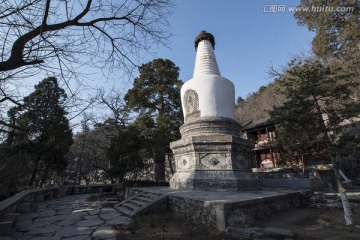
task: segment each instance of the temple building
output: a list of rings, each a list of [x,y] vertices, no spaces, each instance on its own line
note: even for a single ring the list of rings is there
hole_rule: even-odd
[[[308,167],[312,167],[318,165],[329,164],[330,160],[327,154],[326,150],[319,148],[315,145],[306,149],[302,156],[300,153],[291,155],[287,154],[276,138],[276,125],[268,118],[255,120],[255,121],[241,128],[243,138],[250,140],[254,143],[251,156],[252,168],[258,168],[262,169],[273,168],[281,168],[294,166],[303,167],[304,163]]]
[[[282,165],[281,160],[281,148],[276,141],[275,125],[268,119],[259,119],[244,127],[242,129],[243,134],[245,135],[244,138],[248,139],[254,142],[254,146],[251,158],[253,168],[269,168],[278,167]]]
[[[196,58],[193,78],[186,82],[181,89],[181,97],[184,120],[184,125],[180,127],[181,139],[170,144],[170,146],[174,154],[176,171],[170,181],[170,186],[175,189],[200,189],[223,190],[245,190],[256,189],[258,185],[257,179],[251,171],[251,164],[250,159],[252,146],[252,142],[244,139],[240,138],[240,125],[234,120],[235,104],[235,91],[234,84],[229,80],[221,76],[216,60],[214,52],[215,44],[215,39],[213,35],[202,30],[199,35],[195,38],[195,44]]]

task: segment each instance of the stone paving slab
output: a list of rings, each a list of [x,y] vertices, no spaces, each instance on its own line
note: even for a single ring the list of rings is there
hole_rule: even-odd
[[[121,227],[122,223],[127,224],[133,221],[129,218],[123,215],[111,207],[102,207],[100,202],[94,202],[86,201],[91,195],[76,195],[37,203],[33,212],[21,214],[16,228],[12,230],[11,239],[22,240],[41,240],[92,239],[116,239],[115,234],[114,225]],[[299,193],[302,190],[278,189],[265,189],[253,191],[240,192],[220,191],[205,191],[195,190],[191,191],[181,190],[176,190],[166,187],[159,187],[155,188],[143,188],[147,191],[203,201],[216,202],[222,204],[230,204],[235,202],[248,201],[280,196],[282,195]]]
[[[102,208],[100,202],[94,202],[86,201],[91,195],[77,195],[36,203],[34,211],[20,215],[17,226],[12,232],[9,239],[24,240],[66,240],[101,239],[111,240],[116,239],[113,225],[119,223],[119,221],[129,222],[131,219],[122,215],[113,208]]]

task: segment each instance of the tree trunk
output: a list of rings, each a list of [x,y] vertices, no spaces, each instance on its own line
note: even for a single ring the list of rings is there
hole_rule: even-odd
[[[165,161],[156,161],[155,164],[155,181],[158,182],[165,182]]]
[[[339,192],[343,207],[344,211],[344,217],[346,226],[347,225],[353,225],[353,219],[351,210],[351,206],[350,205],[346,194],[346,190],[340,190],[339,188]]]
[[[346,190],[342,183],[336,159],[337,156],[338,158],[338,152],[333,148],[334,138],[334,132],[330,129],[329,128],[330,122],[329,117],[326,113],[322,113],[319,101],[314,95],[313,97],[318,111],[321,115],[323,126],[322,126],[327,136],[328,140],[326,144],[328,149],[330,153],[331,162],[333,167],[333,171],[336,179],[337,185],[341,200],[344,212],[344,217],[346,226],[347,225],[354,225],[353,221],[351,209],[346,193]]]
[[[32,187],[34,183],[37,172],[37,167],[35,167],[32,172],[31,177],[29,182],[28,187]]]
[[[340,174],[338,169],[336,160],[334,156],[331,156],[331,160],[333,167],[334,174],[336,179],[338,189],[342,204],[344,212],[344,217],[346,226],[347,225],[354,225],[352,216],[351,207],[347,197],[346,190],[342,183]]]
[[[79,170],[78,175],[79,173],[78,178],[78,184],[81,185],[82,175],[82,163],[83,162],[79,161]]]
[[[170,157],[169,153],[167,156],[167,157],[169,164],[170,170],[172,175],[174,175],[175,172],[173,168],[172,161],[173,157]]]
[[[155,174],[155,181],[158,182],[165,182],[165,151],[162,149],[157,149],[155,153],[154,160],[155,168],[154,172]]]
[[[36,160],[34,165],[35,165],[33,170],[32,173],[31,178],[29,182],[28,187],[32,187],[33,185],[37,174],[39,162],[40,162],[41,156],[42,155],[41,152],[40,152]]]
[[[48,175],[50,168],[50,163],[48,163],[46,167],[44,172],[43,173],[41,178],[39,187],[42,188],[44,184],[48,177]]]
[[[305,168],[304,159],[304,155],[303,152],[301,156],[302,162],[302,166],[303,178],[305,178]]]

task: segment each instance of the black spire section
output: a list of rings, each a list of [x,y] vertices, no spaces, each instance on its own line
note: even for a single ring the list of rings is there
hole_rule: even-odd
[[[204,30],[199,33],[199,34],[195,39],[195,49],[197,52],[198,43],[202,41],[203,40],[209,40],[211,43],[214,50],[215,48],[215,40],[214,36],[210,33],[208,33]]]

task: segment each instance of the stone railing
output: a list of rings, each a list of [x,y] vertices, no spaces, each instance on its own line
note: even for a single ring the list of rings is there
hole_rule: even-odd
[[[93,184],[89,185],[71,185],[61,186],[63,195],[78,194],[98,193],[115,192],[122,190],[123,185],[121,184]]]
[[[46,199],[50,199],[53,197],[57,197],[59,189],[59,187],[45,187],[47,188],[35,189],[29,189],[21,192],[1,202],[0,203],[0,215],[6,214],[13,213],[17,211],[26,211],[25,208],[30,208],[30,207],[34,202],[38,201],[42,201]]]
[[[116,192],[122,189],[122,184],[95,184],[91,185],[67,185],[48,187],[35,189],[31,189],[25,190],[11,197],[0,202],[0,216],[5,214],[9,214],[17,212],[25,212],[30,211],[32,205],[36,202],[52,199],[54,197],[62,197],[66,195],[75,194],[101,193],[112,192]]]

